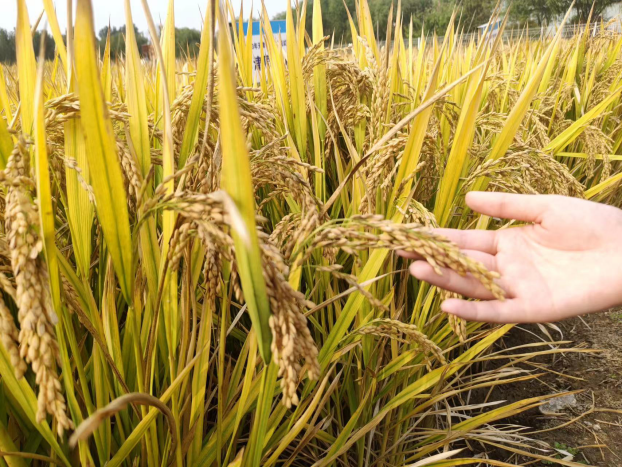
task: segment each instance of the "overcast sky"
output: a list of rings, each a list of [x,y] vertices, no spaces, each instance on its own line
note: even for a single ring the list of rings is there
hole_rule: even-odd
[[[112,26],[120,26],[125,24],[124,6],[124,0],[93,0],[95,21],[97,30],[106,26],[110,18]],[[199,29],[201,25],[201,12],[205,11],[207,4],[207,0],[175,0],[175,20],[177,27],[187,27]],[[0,0],[0,28],[11,30],[15,28],[17,13],[16,0]],[[164,22],[167,10],[168,0],[148,0],[149,5],[156,24]],[[134,22],[140,30],[147,32],[141,0],[130,0],[132,8]],[[264,0],[268,14],[272,16],[286,9],[286,0]],[[26,0],[31,23],[35,20],[43,9],[43,0]],[[54,0],[61,29],[65,32],[66,22],[66,0]],[[251,0],[243,0],[244,6],[244,16],[247,17],[251,4]],[[256,18],[258,9],[261,4],[259,0],[255,0],[253,4]],[[232,4],[238,5],[240,0],[232,0]],[[75,7],[76,0],[73,1]]]

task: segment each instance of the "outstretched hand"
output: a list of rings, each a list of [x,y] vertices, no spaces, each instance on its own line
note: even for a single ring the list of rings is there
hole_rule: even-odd
[[[410,267],[410,272],[417,278],[439,287],[480,301],[449,299],[442,303],[441,310],[469,320],[506,323],[551,322],[586,313],[605,310],[622,303],[622,209],[579,199],[550,195],[521,195],[498,193],[472,192],[467,194],[466,203],[471,209],[484,215],[527,222],[532,224],[492,231],[472,230],[434,229],[455,243],[465,254],[482,263],[490,270],[500,272],[499,285],[506,291],[507,300],[498,301],[472,276],[463,277],[446,268],[441,276],[436,274],[431,266],[416,255],[402,252],[402,256],[416,260]]]

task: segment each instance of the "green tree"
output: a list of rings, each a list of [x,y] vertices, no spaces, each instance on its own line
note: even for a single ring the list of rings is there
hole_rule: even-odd
[[[523,25],[527,24],[541,26],[551,22],[555,18],[557,10],[552,0],[542,0],[538,1],[526,0],[514,0],[510,14],[512,19],[512,20]]]
[[[124,25],[119,28],[113,26],[110,30],[110,50],[112,58],[116,58],[120,55],[125,54],[125,36],[126,26]],[[134,24],[135,35],[139,53],[142,53],[142,46],[148,43],[147,37],[141,33]],[[99,31],[99,42],[102,53],[105,47],[109,28],[108,25]]]
[[[532,24],[541,25],[549,23],[562,16],[569,10],[572,4],[572,0],[514,0],[512,6],[511,15],[513,20],[522,24]],[[601,17],[607,7],[619,2],[619,0],[576,0],[574,3],[572,20],[576,22],[586,22],[593,5],[594,9],[592,18],[597,19]]]
[[[579,22],[585,22],[587,19],[592,8],[592,4],[594,5],[593,18],[594,19],[601,17],[607,7],[619,2],[619,0],[576,0],[574,3],[575,14],[574,19]],[[572,3],[572,0],[548,0],[551,1],[558,14],[564,14],[570,7]]]
[[[404,23],[404,32],[407,33],[409,26],[410,19],[412,18],[415,34],[419,34],[423,26],[428,30],[432,30],[438,28],[444,28],[448,23],[451,13],[451,8],[446,9],[443,0],[408,0],[402,3],[402,15]],[[396,13],[396,4],[389,0],[370,0],[369,6],[376,33],[379,40],[384,40],[386,37],[389,13],[393,4],[393,27],[395,27]]]
[[[176,57],[183,57],[188,54],[192,57],[197,55],[199,50],[201,34],[199,30],[188,28],[176,28],[175,38],[176,46]]]
[[[407,33],[412,18],[414,32],[417,36],[423,28],[426,33],[436,32],[443,35],[454,9],[458,8],[461,14],[462,24],[466,32],[473,31],[479,25],[487,22],[496,4],[496,0],[463,0],[457,8],[455,0],[402,0],[403,33]],[[328,35],[334,35],[336,42],[350,42],[352,38],[346,10],[343,0],[323,0],[322,5],[324,32]],[[368,0],[370,10],[377,38],[381,40],[386,39],[387,23],[392,3],[394,10],[393,20],[395,25],[395,9],[397,4],[396,0]],[[312,16],[312,3],[308,4],[306,22],[307,31],[311,34]],[[354,0],[344,0],[351,15],[355,16]],[[273,16],[274,20],[285,19],[285,11]]]
[[[464,0],[461,5],[462,13],[462,22],[465,28],[465,31],[469,32],[475,30],[480,25],[488,23],[494,9],[497,3],[497,0]]]
[[[15,32],[2,29],[0,29],[0,63],[14,63],[16,60],[16,55]],[[53,60],[55,55],[55,42],[50,34],[46,34],[44,39],[45,55],[45,59],[49,60]],[[36,58],[37,56],[38,58],[42,31],[36,31],[33,36],[33,44]]]
[[[44,40],[44,56],[46,60],[53,60],[55,56],[55,43],[53,38],[50,34],[46,33]],[[41,41],[41,36],[42,32],[36,31],[33,36],[33,42],[35,57],[39,57]]]
[[[14,63],[16,59],[15,38],[14,32],[9,32],[3,29],[0,29],[0,62],[5,63]]]
[[[335,43],[347,43],[351,42],[351,33],[346,9],[344,6],[344,1],[351,15],[355,16],[355,9],[354,0],[326,0],[322,0],[322,10],[323,30],[326,35],[334,35]],[[312,33],[312,17],[313,7],[312,2],[309,2],[306,12],[306,30],[310,36]],[[284,20],[286,17],[286,12],[281,12],[273,16],[272,20]],[[375,12],[372,11],[372,17]]]

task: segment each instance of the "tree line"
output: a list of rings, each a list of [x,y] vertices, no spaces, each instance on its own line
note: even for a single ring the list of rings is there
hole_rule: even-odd
[[[416,36],[423,29],[428,33],[435,31],[441,34],[446,29],[457,0],[401,0],[402,7],[404,34],[408,32],[411,18]],[[540,26],[553,22],[567,11],[573,0],[513,0],[510,12],[510,23],[519,26],[527,25]],[[322,0],[322,15],[325,35],[334,35],[336,43],[351,42],[351,33],[345,4],[352,15],[355,16],[355,0]],[[498,0],[460,0],[459,7],[462,27],[465,32],[473,31],[480,25],[487,22]],[[188,55],[194,58],[198,53],[201,32],[190,28],[176,28],[176,54],[180,57]],[[585,22],[594,4],[593,18],[598,19],[609,6],[621,0],[575,0],[573,22]],[[383,39],[386,35],[387,21],[392,3],[395,8],[396,0],[368,0],[372,17],[376,27],[377,37]],[[0,63],[15,63],[15,32],[0,29]],[[111,56],[115,58],[125,54],[125,26],[110,28]],[[143,46],[149,43],[148,37],[134,26],[139,51],[142,55],[147,52]],[[50,35],[46,33],[45,44],[45,57],[51,61],[54,57],[54,41]],[[97,40],[103,53],[109,30],[107,25],[99,31]],[[313,9],[311,0],[307,8],[306,26],[310,35]],[[42,33],[38,31],[33,36],[35,53],[38,57]],[[275,15],[273,19],[285,19],[285,12]]]
[[[7,31],[0,28],[0,63],[14,63],[16,59],[15,36],[14,31]],[[54,53],[55,47],[53,38],[49,35],[46,34],[45,40],[45,58],[50,60],[54,58]],[[33,36],[33,43],[35,51],[35,54],[38,58],[41,41],[41,32],[37,31]]]
[[[444,32],[457,5],[461,21],[461,26],[465,32],[471,32],[481,25],[487,23],[497,3],[497,0],[401,0],[404,34],[408,34],[411,19],[416,37],[423,29],[427,34],[435,31],[440,34]],[[510,4],[509,21],[511,27],[540,26],[553,23],[566,13],[572,4],[572,0],[515,0],[511,1],[502,1],[502,15]],[[355,0],[321,0],[324,34],[334,35],[336,42],[351,42],[351,33],[345,4],[353,17],[355,17]],[[618,0],[575,0],[571,22],[585,22],[594,3],[593,19],[599,19],[608,6],[621,2]],[[386,37],[387,22],[392,4],[395,12],[396,0],[367,0],[379,40]],[[311,35],[312,19],[312,0],[310,0],[306,12],[306,22],[307,32]],[[285,19],[285,11],[275,15],[274,19]]]
[[[198,30],[189,28],[176,28],[176,56],[181,57],[188,55],[192,58],[198,54],[201,33]],[[0,63],[12,64],[16,62],[15,31],[9,31],[0,28]],[[112,58],[116,58],[125,54],[125,35],[126,27],[125,25],[118,28],[114,26],[110,28],[110,49]],[[50,34],[45,34],[44,45],[45,43],[45,58],[53,61],[55,52],[55,46],[53,38]],[[147,36],[134,25],[137,44],[141,54],[147,53],[143,46],[149,43]],[[108,25],[99,31],[97,38],[101,53],[103,53],[107,39],[109,28]],[[36,57],[38,58],[42,32],[36,31],[33,36],[33,43]]]

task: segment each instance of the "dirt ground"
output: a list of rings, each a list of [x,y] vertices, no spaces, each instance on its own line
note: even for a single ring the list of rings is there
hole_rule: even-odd
[[[573,462],[595,466],[622,467],[622,311],[618,310],[570,320],[557,324],[563,333],[563,339],[573,341],[572,346],[603,350],[598,353],[568,353],[544,357],[537,363],[542,363],[558,374],[550,374],[536,382],[505,387],[496,394],[496,398],[502,397],[509,401],[566,391],[583,390],[576,397],[576,404],[564,410],[562,415],[555,416],[543,415],[538,409],[521,414],[509,422],[531,427],[531,431],[547,430],[561,425],[583,414],[588,414],[571,424],[552,431],[534,434],[529,436],[546,442],[575,456]],[[513,330],[506,344],[510,346],[536,341],[528,331],[542,335],[536,326],[524,326]],[[561,465],[541,462],[529,465],[546,466]],[[559,339],[559,334],[551,330],[552,337]],[[606,410],[616,410],[620,413],[614,413]]]

